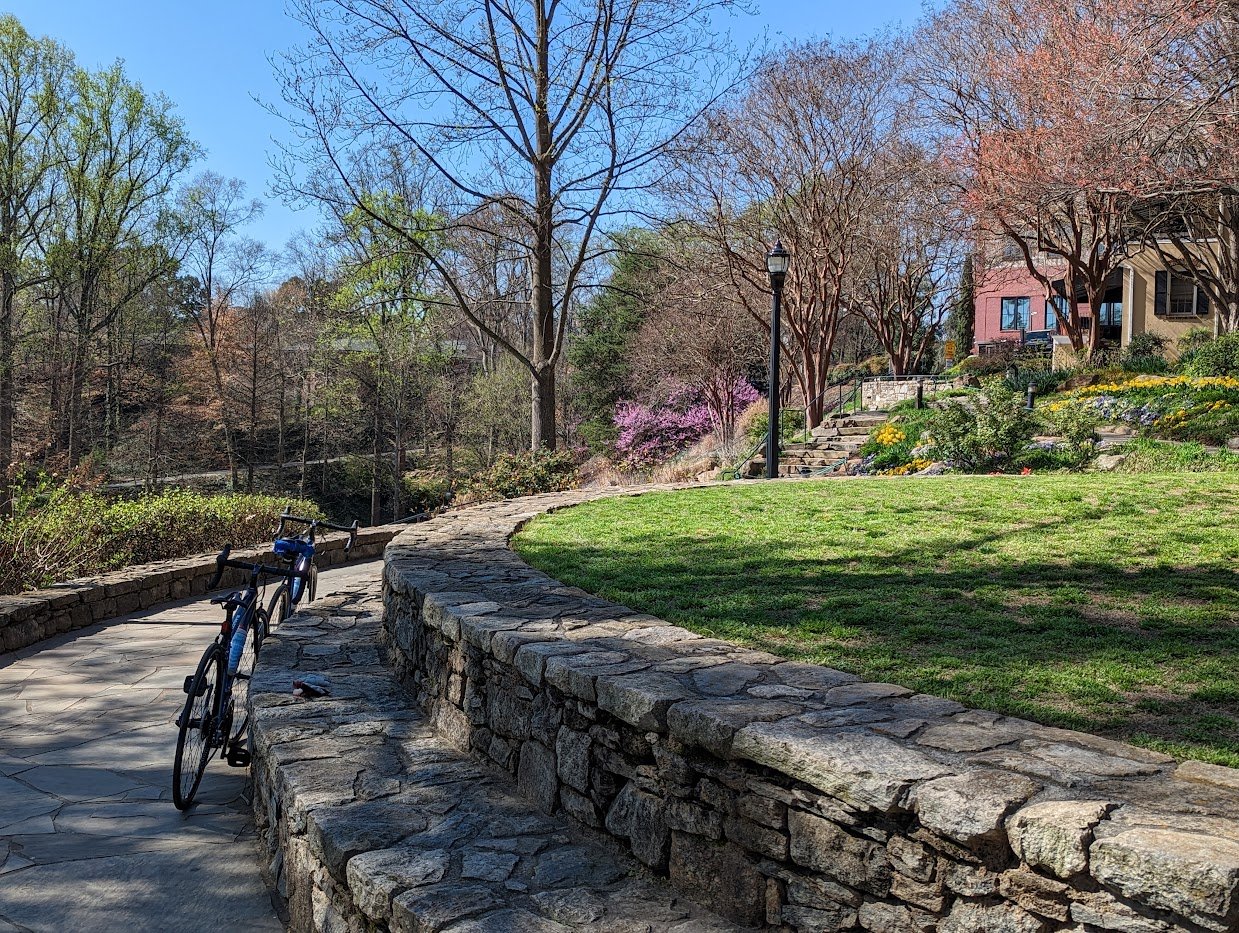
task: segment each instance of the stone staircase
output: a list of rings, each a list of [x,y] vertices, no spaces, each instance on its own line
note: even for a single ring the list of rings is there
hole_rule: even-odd
[[[858,458],[857,451],[872,430],[887,420],[888,414],[878,410],[833,416],[811,431],[809,440],[802,443],[784,443],[780,455],[779,476],[798,476],[811,475],[820,470],[835,467],[833,471],[843,475]],[[765,475],[765,454],[764,450],[747,463],[743,475],[750,478],[758,478]]]

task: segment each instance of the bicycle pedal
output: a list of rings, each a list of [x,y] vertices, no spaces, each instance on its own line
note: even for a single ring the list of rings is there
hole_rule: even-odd
[[[226,757],[227,764],[231,767],[247,767],[251,762],[252,756],[249,750],[243,747],[235,746],[228,749]]]

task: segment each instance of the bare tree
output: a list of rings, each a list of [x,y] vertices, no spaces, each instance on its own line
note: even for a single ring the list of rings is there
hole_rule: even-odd
[[[1129,130],[1133,143],[1148,154],[1134,182],[1140,197],[1138,210],[1143,220],[1144,241],[1169,268],[1186,270],[1217,313],[1218,330],[1225,332],[1239,331],[1239,9],[1229,0],[1213,4],[1180,3],[1169,0],[1149,0],[1132,11],[1141,28],[1131,30],[1147,42],[1138,81],[1115,89],[1133,116]],[[1131,54],[1127,35],[1106,36],[1117,54]]]
[[[280,59],[283,96],[299,140],[283,167],[285,192],[314,198],[344,196],[401,235],[402,221],[364,203],[368,190],[400,189],[389,181],[392,166],[418,166],[444,186],[444,202],[436,206],[446,234],[477,230],[472,220],[478,210],[498,209],[513,232],[506,245],[521,252],[527,270],[532,333],[528,345],[518,345],[488,325],[471,282],[451,264],[451,249],[429,251],[419,229],[407,244],[431,262],[446,292],[468,319],[529,370],[531,382],[532,445],[556,445],[556,371],[577,289],[587,286],[594,261],[604,250],[602,234],[612,216],[631,209],[663,152],[731,82],[742,60],[727,57],[710,20],[719,11],[737,7],[739,0],[431,0],[415,4],[394,0],[291,0],[292,14],[311,32],[310,42]],[[320,162],[307,177],[299,168],[307,146],[318,152]]]
[[[1047,303],[1056,296],[1056,280],[1063,278],[1066,303],[1052,302],[1059,321],[1075,349],[1091,353],[1096,347],[1101,327],[1085,327],[1079,309],[1081,291],[1096,317],[1112,274],[1123,264],[1141,231],[1131,209],[1149,158],[1148,140],[1139,138],[1142,118],[1136,97],[1122,90],[1143,86],[1149,65],[1150,21],[1137,13],[1144,0],[1086,0],[1072,5],[1050,0],[961,0],[930,18],[920,43],[920,81],[937,115],[957,134],[961,175],[977,222],[982,261],[1011,248],[1042,286]]]
[[[719,258],[719,273],[731,283],[735,300],[769,330],[767,251],[779,237],[793,256],[784,291],[783,348],[805,403],[810,427],[823,418],[829,369],[840,322],[847,313],[847,291],[862,244],[857,232],[877,205],[880,191],[870,177],[900,103],[898,56],[886,38],[861,43],[835,45],[828,41],[790,46],[765,60],[741,101],[711,114],[705,129],[691,140],[672,188],[673,195],[701,238],[712,243]]]
[[[863,242],[849,294],[849,307],[864,321],[880,345],[895,376],[915,372],[934,345],[951,302],[966,252],[966,232],[956,201],[956,189],[933,151],[909,139],[892,139],[879,161],[873,176],[881,194],[856,232]]]
[[[667,249],[678,258],[676,264],[665,263],[651,286],[652,304],[658,311],[647,316],[632,344],[632,381],[647,393],[664,394],[688,387],[696,392],[710,413],[714,426],[724,441],[732,440],[742,404],[737,388],[745,382],[753,366],[760,363],[765,353],[761,329],[736,301],[732,289],[717,276],[706,247],[681,242]]]
[[[238,179],[226,179],[214,172],[208,171],[201,174],[180,193],[178,206],[186,243],[184,266],[198,281],[201,297],[189,310],[211,369],[216,398],[219,405],[232,488],[238,488],[239,470],[236,448],[236,420],[227,399],[226,373],[224,355],[225,320],[240,295],[260,284],[268,272],[268,254],[261,244],[242,235],[242,228],[260,215],[263,209],[261,202],[245,198],[245,183]]]

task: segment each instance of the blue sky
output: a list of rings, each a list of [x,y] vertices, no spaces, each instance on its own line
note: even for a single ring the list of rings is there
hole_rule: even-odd
[[[268,196],[270,140],[283,136],[283,123],[263,110],[253,97],[275,101],[279,95],[267,58],[297,41],[300,27],[284,14],[282,0],[207,0],[198,3],[169,0],[0,0],[0,8],[17,16],[31,33],[54,36],[75,52],[80,62],[93,67],[124,58],[128,73],[148,89],[162,91],[174,101],[190,132],[208,152],[198,167],[245,180],[252,195],[265,199],[266,215],[252,226],[250,234],[278,250],[297,229],[314,227],[317,219],[312,211],[296,212]],[[921,0],[872,0],[866,3],[841,3],[816,0],[757,0],[758,15],[733,19],[733,32],[740,43],[767,30],[776,38],[853,37],[917,18]]]

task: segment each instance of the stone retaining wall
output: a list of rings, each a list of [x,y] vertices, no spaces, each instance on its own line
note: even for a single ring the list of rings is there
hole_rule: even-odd
[[[53,636],[145,609],[163,601],[204,594],[215,571],[215,553],[134,566],[95,577],[77,579],[13,596],[0,596],[0,653],[16,650]],[[347,560],[376,557],[406,525],[388,525],[360,530]],[[344,545],[348,536],[334,533],[317,541],[318,566],[326,567],[345,562]],[[268,560],[273,556],[269,549],[236,550],[233,556],[242,560]],[[234,586],[243,583],[243,572],[231,569],[226,571],[223,585]]]
[[[644,864],[702,903],[746,925],[790,931],[834,930],[1047,933],[1230,931],[1239,927],[1239,771],[1173,759],[1120,743],[963,707],[956,703],[707,639],[560,584],[524,564],[507,546],[507,538],[529,517],[600,494],[572,492],[460,510],[403,532],[386,550],[384,635],[392,663],[447,740],[510,771],[527,800],[611,835]]]
[[[862,407],[867,410],[885,410],[899,402],[916,398],[917,383],[924,385],[924,395],[928,395],[954,388],[956,384],[951,380],[923,379],[910,378],[894,380],[866,380],[862,386]]]

